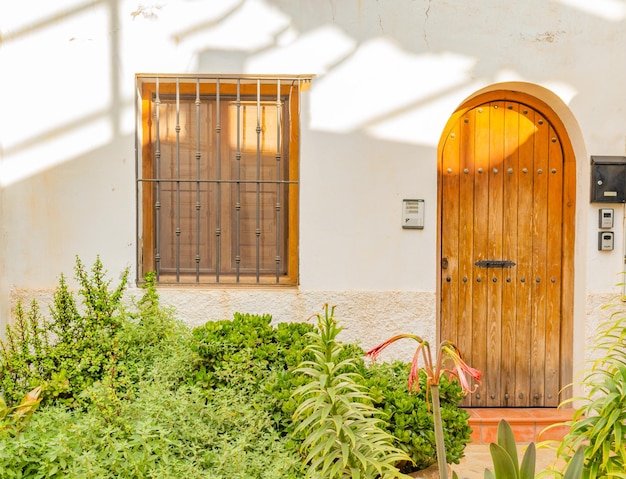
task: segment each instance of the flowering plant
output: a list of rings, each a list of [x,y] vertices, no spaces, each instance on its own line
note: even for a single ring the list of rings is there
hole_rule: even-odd
[[[8,407],[1,395],[0,398],[0,433],[5,432],[16,434],[22,430],[37,408],[41,400],[40,395],[42,391],[42,386],[37,386],[23,397],[19,405]]]
[[[439,386],[442,375],[458,379],[465,394],[474,393],[481,381],[481,371],[471,367],[463,360],[460,352],[456,345],[449,341],[442,341],[439,345],[438,353],[434,362],[429,342],[416,335],[410,334],[398,334],[365,353],[375,362],[381,352],[390,345],[401,339],[414,339],[418,344],[412,360],[408,381],[409,391],[419,391],[419,370],[423,369],[426,375],[427,398],[429,391],[432,400],[436,445],[440,479],[448,479],[447,470],[446,455],[439,399]],[[419,365],[423,362],[423,366]]]

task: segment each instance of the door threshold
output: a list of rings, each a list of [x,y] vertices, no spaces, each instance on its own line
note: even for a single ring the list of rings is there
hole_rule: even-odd
[[[546,408],[487,408],[465,407],[470,415],[469,424],[472,429],[471,442],[475,444],[487,444],[496,441],[498,424],[502,418],[510,424],[517,443],[523,443],[538,442],[550,440],[560,441],[569,431],[569,426],[562,424],[571,420],[575,411],[574,409]]]

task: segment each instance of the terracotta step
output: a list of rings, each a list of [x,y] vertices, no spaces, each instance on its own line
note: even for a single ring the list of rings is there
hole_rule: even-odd
[[[539,442],[547,440],[561,440],[570,428],[563,426],[556,427],[542,433],[547,426],[571,420],[575,409],[539,408],[465,408],[470,414],[469,424],[473,431],[471,438],[472,444],[487,444],[496,441],[498,424],[501,419],[506,419],[511,426],[517,442],[522,443]]]

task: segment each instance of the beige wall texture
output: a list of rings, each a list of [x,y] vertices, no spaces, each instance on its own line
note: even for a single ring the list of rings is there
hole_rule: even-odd
[[[589,203],[589,155],[626,155],[626,63],[621,60],[626,49],[626,3],[622,0],[529,0],[524,2],[437,0],[142,0],[33,0],[0,3],[0,324],[8,322],[17,298],[48,298],[61,273],[71,277],[76,254],[89,265],[98,254],[114,278],[126,267],[135,268],[135,74],[148,73],[315,74],[310,90],[303,95],[301,115],[300,286],[292,289],[163,289],[162,296],[191,325],[232,316],[235,311],[271,313],[277,321],[304,320],[326,303],[337,304],[337,314],[346,320],[346,334],[368,346],[394,332],[408,331],[436,338],[437,273],[437,146],[443,127],[455,108],[476,92],[505,86],[538,95],[558,112],[568,128],[577,158],[575,363],[585,360],[584,348],[604,311],[598,306],[619,291],[624,253],[624,207],[616,204],[615,251],[597,251],[597,221],[599,205]],[[424,230],[401,229],[402,198],[423,198],[426,206]]]

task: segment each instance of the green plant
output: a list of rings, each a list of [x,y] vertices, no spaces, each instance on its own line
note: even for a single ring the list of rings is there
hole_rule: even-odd
[[[0,395],[0,433],[4,433],[8,432],[14,435],[23,430],[40,403],[41,385],[26,394],[19,404],[15,406],[9,407]]]
[[[517,447],[512,429],[506,420],[501,420],[498,426],[497,439],[497,443],[490,443],[490,452],[493,462],[493,471],[485,468],[484,479],[534,479],[536,466],[536,451],[534,443],[529,444],[523,456],[521,464],[519,464],[518,459]],[[580,448],[574,455],[569,463],[563,479],[581,479],[584,454],[584,448]]]
[[[77,256],[75,271],[83,308],[79,310],[74,295],[69,289],[65,277],[61,275],[50,310],[51,320],[43,319],[36,300],[32,302],[30,311],[26,313],[19,302],[16,308],[14,325],[7,325],[6,341],[1,343],[0,387],[5,397],[14,401],[34,387],[42,384],[44,402],[49,398],[65,401],[69,404],[76,404],[82,391],[101,378],[111,366],[111,359],[115,354],[117,333],[123,322],[122,296],[127,284],[128,270],[123,273],[119,285],[113,289],[109,288],[111,281],[105,279],[106,273],[99,258],[95,261],[90,274]]]
[[[45,322],[42,319],[38,303],[34,300],[28,313],[24,310],[21,301],[17,303],[14,315],[14,324],[7,327],[5,340],[0,342],[0,388],[4,397],[10,402],[16,402],[25,393],[42,382],[46,373],[46,367],[42,363],[47,362],[47,352],[49,348]]]
[[[153,373],[155,363],[160,363],[168,368],[158,367],[159,380],[163,383],[171,383],[172,387],[186,381],[186,374],[197,367],[198,358],[191,348],[191,330],[176,318],[173,309],[162,307],[156,287],[156,275],[151,272],[146,274],[142,286],[143,294],[135,305],[135,310],[127,314],[117,334],[115,354],[115,370],[114,379],[119,382],[122,378],[129,388]]]
[[[420,371],[419,377],[420,387],[418,391],[411,391],[407,389],[405,380],[410,371],[411,365],[400,361],[375,363],[363,368],[361,372],[365,379],[364,384],[374,401],[374,405],[383,412],[385,419],[385,429],[396,437],[396,444],[413,460],[399,466],[402,472],[409,473],[424,469],[436,462],[436,449],[433,420],[426,394],[426,372]],[[464,395],[459,383],[442,376],[439,389],[442,424],[446,449],[446,459],[448,464],[458,464],[464,453],[465,446],[470,440],[469,414],[465,409],[458,407]]]
[[[316,328],[308,322],[271,324],[271,316],[236,313],[231,320],[211,321],[193,330],[193,347],[198,355],[197,368],[191,367],[190,383],[203,387],[207,392],[224,387],[239,387],[257,406],[270,414],[278,430],[288,439],[295,426],[291,419],[297,405],[291,393],[307,381],[304,375],[294,373],[296,366],[304,360],[310,360],[314,357],[304,348],[312,342],[307,334]],[[364,384],[374,400],[374,405],[385,417],[384,429],[394,436],[394,444],[407,453],[412,460],[401,464],[402,472],[408,473],[428,467],[436,460],[432,417],[424,391],[408,391],[403,380],[409,372],[410,364],[399,362],[392,364],[368,364],[363,360],[364,350],[352,343],[343,343],[341,358],[352,358]],[[444,380],[440,386],[441,408],[448,463],[458,463],[471,432],[468,423],[469,414],[457,406],[464,395],[458,383]],[[289,447],[299,445],[288,443]],[[420,380],[425,385],[423,375]]]
[[[306,478],[347,478],[404,477],[394,465],[410,458],[393,445],[393,437],[383,430],[379,412],[372,404],[372,399],[361,384],[354,358],[342,358],[343,346],[336,340],[341,328],[334,319],[334,309],[324,305],[324,316],[317,314],[317,330],[307,334],[313,342],[305,349],[313,354],[313,359],[303,361],[295,371],[308,377],[308,381],[293,392],[298,404],[292,418],[297,424],[294,433],[303,437],[301,449],[305,455]]]
[[[473,389],[470,385],[471,378],[480,384],[481,373],[464,362],[457,347],[449,341],[442,341],[439,346],[438,353],[434,362],[429,343],[418,336],[410,334],[402,334],[392,337],[366,353],[374,361],[385,348],[397,341],[406,338],[415,340],[418,344],[411,364],[411,368],[408,377],[408,391],[419,391],[419,362],[420,356],[424,363],[423,370],[426,376],[426,397],[430,396],[433,408],[433,419],[437,459],[440,479],[448,479],[448,473],[446,448],[440,402],[440,386],[442,378],[446,376],[457,378],[464,392],[470,393],[474,391],[477,385]]]
[[[597,359],[592,361],[582,380],[582,385],[587,397],[572,398],[564,403],[576,401],[579,405],[571,421],[565,423],[571,428],[557,449],[558,455],[565,458],[582,445],[586,445],[583,478],[587,479],[606,478],[626,478],[626,315],[621,304],[601,326],[593,348]]]
[[[115,338],[115,347],[110,358],[110,366],[101,379],[82,392],[81,397],[88,398],[90,405],[98,409],[102,417],[112,424],[118,421],[125,403],[133,399],[142,385],[157,383],[162,390],[174,390],[184,384],[190,369],[196,367],[198,359],[191,347],[191,333],[189,328],[175,318],[172,310],[161,306],[156,287],[156,274],[148,273],[145,277],[142,286],[144,293],[135,305],[137,309],[123,316]]]
[[[197,388],[182,386],[173,390],[164,387],[159,383],[150,381],[140,384],[132,398],[127,398],[122,402],[116,421],[111,421],[106,412],[91,404],[84,409],[68,409],[62,406],[43,406],[32,418],[28,428],[13,436],[0,436],[0,468],[2,478],[33,479],[37,478],[142,479],[146,478],[161,479],[183,478],[200,479],[248,478],[253,479],[301,479],[298,470],[301,460],[296,454],[287,450],[271,424],[270,418],[253,407],[236,390],[224,388],[219,395],[208,396]]]
[[[272,417],[260,407],[261,397],[252,397],[234,385],[223,385],[217,390],[205,390],[187,383],[189,368],[197,368],[197,354],[192,348],[191,330],[174,318],[171,311],[161,307],[152,276],[148,275],[144,284],[144,292],[134,312],[119,312],[119,324],[114,333],[113,347],[103,374],[80,393],[81,407],[68,407],[68,402],[50,400],[33,415],[27,428],[22,427],[34,408],[26,409],[26,402],[20,410],[20,434],[12,434],[13,429],[0,427],[0,468],[2,478],[32,479],[41,477],[104,478],[199,478],[217,479],[236,477],[259,479],[300,479],[300,457],[276,429]],[[45,353],[53,350],[42,348],[39,362],[47,360]],[[7,425],[13,421],[12,410],[7,410]]]
[[[303,383],[303,379],[293,374],[293,369],[306,357],[311,356],[304,351],[310,341],[306,334],[315,328],[309,323],[282,323],[272,326],[270,315],[262,315],[235,313],[232,320],[225,320],[210,322],[193,330],[193,347],[199,357],[198,366],[192,373],[190,382],[201,386],[208,391],[225,387],[236,387],[246,394],[273,417],[278,428],[286,435],[293,429],[291,415],[295,409],[295,404],[291,396],[293,389]]]

